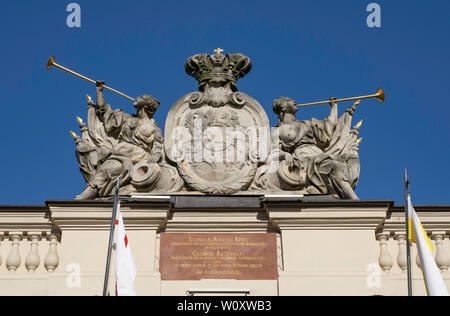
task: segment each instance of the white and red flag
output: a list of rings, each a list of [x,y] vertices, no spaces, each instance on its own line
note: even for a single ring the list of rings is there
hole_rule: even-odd
[[[114,237],[114,242],[116,245],[116,285],[115,284],[116,292],[116,296],[136,296],[134,285],[137,270],[127,237],[122,216],[120,210],[120,200],[118,201]]]

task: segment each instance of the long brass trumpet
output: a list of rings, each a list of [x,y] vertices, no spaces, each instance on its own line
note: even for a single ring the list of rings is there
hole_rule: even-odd
[[[85,80],[91,83],[96,84],[96,81],[93,80],[77,73],[56,63],[55,61],[55,57],[51,56],[48,61],[47,64],[47,70],[49,70],[53,67],[56,67],[69,73]],[[105,88],[109,90],[125,97],[131,100],[136,102],[136,99],[135,99],[116,90],[107,86],[102,86]]]
[[[380,103],[384,102],[385,98],[385,93],[383,89],[379,88],[375,94],[363,96],[349,98],[334,100],[334,102],[342,102],[346,101],[359,100],[373,98],[377,98]],[[302,104],[297,105],[298,107],[302,107],[316,105],[328,103],[331,102],[328,100],[326,101],[316,102],[312,103]]]

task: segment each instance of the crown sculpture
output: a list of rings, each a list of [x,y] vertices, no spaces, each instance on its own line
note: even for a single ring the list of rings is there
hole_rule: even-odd
[[[337,105],[333,98],[328,101],[331,108],[330,115],[323,120],[296,120],[298,107],[295,100],[285,97],[273,101],[273,110],[278,116],[278,125],[271,129],[267,115],[257,100],[238,90],[237,80],[245,76],[251,69],[252,65],[249,58],[241,54],[222,54],[219,48],[214,55],[201,54],[190,57],[185,64],[186,73],[198,81],[199,89],[180,98],[171,108],[166,119],[164,137],[153,116],[161,103],[152,95],[144,95],[135,99],[136,114],[128,114],[119,109],[113,109],[105,100],[103,93],[104,82],[96,81],[96,103],[88,95],[88,112],[87,125],[78,117],[81,133],[81,137],[71,132],[76,144],[76,154],[80,168],[86,182],[86,188],[76,199],[94,199],[113,195],[116,181],[120,180],[120,195],[143,194],[162,194],[195,192],[212,195],[251,194],[272,193],[316,195],[331,195],[343,199],[358,199],[354,191],[358,181],[360,170],[358,151],[359,142],[358,137],[361,122],[351,128],[352,116],[359,102],[349,108],[339,118]]]

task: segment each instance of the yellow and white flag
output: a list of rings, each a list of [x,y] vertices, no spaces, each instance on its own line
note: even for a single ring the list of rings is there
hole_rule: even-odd
[[[416,243],[422,267],[427,292],[429,296],[449,296],[448,291],[438,267],[433,256],[434,248],[425,231],[412,205],[410,195],[408,194],[408,213],[409,233],[408,231],[409,238],[412,242]]]

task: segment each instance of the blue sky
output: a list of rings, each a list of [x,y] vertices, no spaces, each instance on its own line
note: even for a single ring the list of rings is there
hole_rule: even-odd
[[[363,199],[394,199],[398,205],[403,203],[403,172],[406,167],[410,175],[413,200],[416,204],[450,204],[449,192],[450,132],[448,120],[450,113],[448,95],[450,80],[449,1],[378,1],[382,11],[382,28],[368,28],[366,7],[371,1],[354,0],[236,1],[92,1],[78,0],[81,10],[81,28],[68,28],[66,7],[71,1],[10,1],[3,3],[0,18],[2,74],[0,78],[1,158],[0,204],[42,204],[49,199],[71,199],[82,191],[84,182],[77,165],[70,130],[78,131],[75,115],[86,118],[85,93],[95,94],[93,85],[59,70],[46,71],[45,65],[49,55],[55,55],[57,62],[95,79],[105,80],[107,84],[133,97],[148,93],[157,97],[162,103],[154,118],[162,128],[171,105],[181,96],[197,89],[197,82],[184,73],[184,61],[196,53],[211,53],[219,46],[227,53],[240,52],[252,58],[253,70],[238,82],[239,89],[251,95],[265,107],[273,126],[277,122],[271,107],[273,99],[288,95],[299,103],[374,93],[377,87],[383,87],[387,95],[386,103],[381,104],[374,100],[362,101],[354,120],[365,119],[360,135],[365,138],[360,148],[361,176],[356,192]],[[327,105],[301,109],[297,114],[297,119],[324,118],[330,109]],[[106,97],[113,107],[133,112],[133,104],[121,96],[106,92]],[[351,104],[341,103],[341,112]]]

